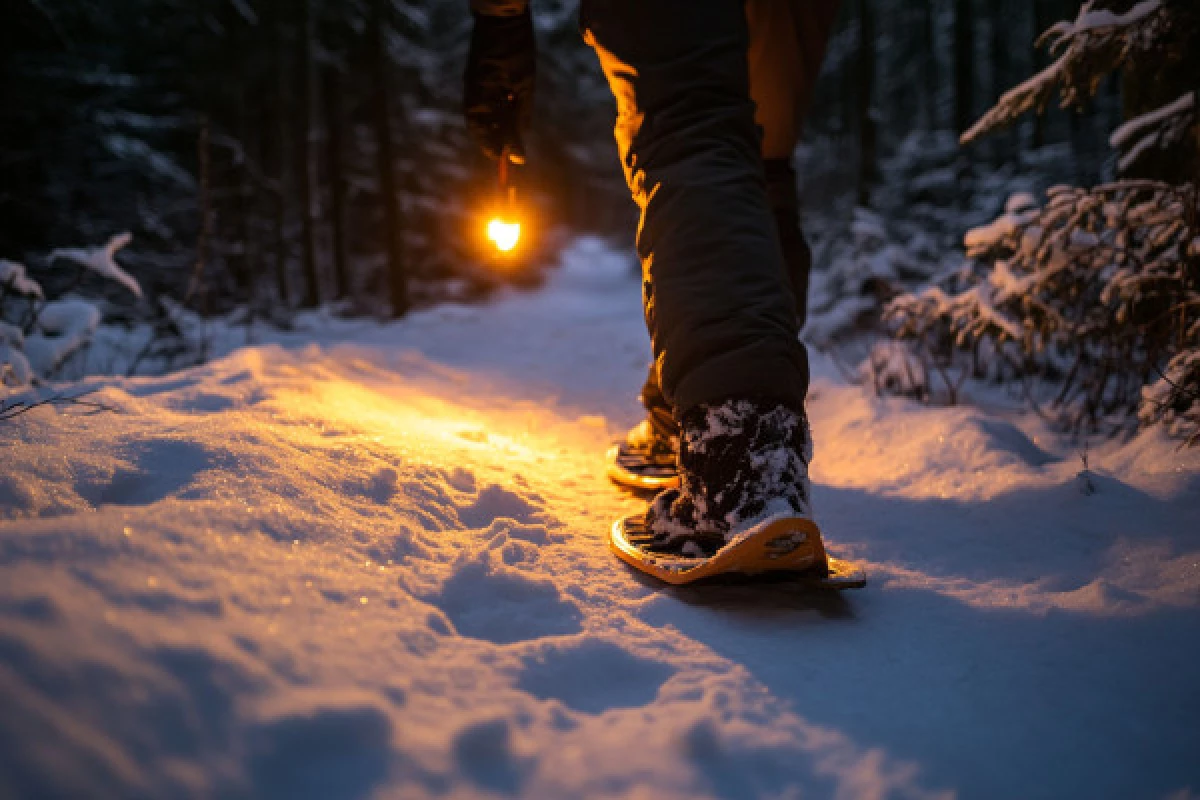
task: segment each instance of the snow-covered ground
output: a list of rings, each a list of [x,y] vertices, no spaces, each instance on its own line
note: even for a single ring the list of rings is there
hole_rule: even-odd
[[[487,306],[435,308],[389,326],[345,322],[234,352],[204,367],[159,378],[90,379],[95,399],[120,411],[87,416],[43,406],[0,426],[0,797],[456,797],[1200,797],[1200,455],[1150,432],[1128,443],[1092,443],[1086,477],[1077,450],[1028,416],[1007,408],[924,408],[848,385],[819,358],[810,410],[817,443],[815,505],[833,550],[866,562],[870,587],[844,596],[802,595],[784,585],[665,589],[637,576],[605,550],[609,520],[640,505],[603,479],[606,442],[633,421],[646,355],[637,282],[627,257],[582,239],[543,291],[506,296]]]

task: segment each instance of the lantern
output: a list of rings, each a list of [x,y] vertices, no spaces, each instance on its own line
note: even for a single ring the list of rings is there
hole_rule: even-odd
[[[486,235],[500,253],[509,253],[514,250],[519,242],[521,233],[521,224],[517,212],[516,187],[509,182],[509,162],[518,163],[518,159],[506,149],[499,160],[498,175],[498,184],[500,199],[498,210],[487,223]]]

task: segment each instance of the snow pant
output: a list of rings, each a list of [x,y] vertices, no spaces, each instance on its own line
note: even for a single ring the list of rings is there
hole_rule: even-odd
[[[652,420],[670,426],[688,409],[733,398],[752,398],[802,409],[809,378],[806,352],[797,337],[805,310],[810,254],[799,229],[795,177],[790,161],[837,9],[835,0],[584,0],[580,17],[586,40],[595,49],[617,101],[616,139],[629,189],[642,212],[636,244],[642,264],[644,309],[655,358],[642,396]]]

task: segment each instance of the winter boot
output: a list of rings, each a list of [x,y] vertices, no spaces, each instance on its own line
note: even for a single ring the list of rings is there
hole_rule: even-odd
[[[859,566],[827,555],[819,527],[811,519],[807,470],[812,450],[805,414],[777,403],[737,400],[701,407],[683,414],[678,462],[681,485],[660,492],[646,512],[615,520],[608,542],[615,555],[630,566],[668,584],[681,585],[730,575],[753,578],[772,573],[807,589],[834,590],[865,587],[866,575]]]
[[[644,420],[629,431],[624,439],[614,444],[607,453],[608,476],[615,484],[639,491],[655,492],[679,485],[677,463],[679,428],[671,413],[671,408],[662,394],[655,371],[652,366],[639,398],[648,413]]]
[[[649,492],[677,486],[680,482],[677,470],[678,436],[663,432],[654,425],[652,418],[648,417],[629,431],[623,439],[612,446],[607,454],[608,468],[608,477],[615,483],[630,489]]]
[[[666,554],[708,558],[733,540],[765,522],[780,519],[811,519],[808,466],[811,456],[811,443],[806,415],[783,405],[745,400],[730,400],[718,405],[700,406],[682,415],[678,463],[681,485],[660,492],[646,513],[644,531],[653,537],[651,549]]]

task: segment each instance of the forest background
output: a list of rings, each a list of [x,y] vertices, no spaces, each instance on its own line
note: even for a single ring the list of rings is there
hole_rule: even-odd
[[[109,325],[148,326],[153,333],[114,369],[159,371],[204,359],[208,346],[186,330],[186,321],[213,316],[290,327],[296,311],[321,307],[338,314],[387,317],[446,300],[472,301],[505,284],[534,284],[563,241],[582,232],[631,241],[635,215],[622,181],[611,135],[614,104],[593,55],[581,40],[573,0],[534,0],[540,52],[530,163],[517,177],[529,231],[519,259],[497,260],[481,234],[497,193],[495,170],[468,141],[461,115],[461,77],[471,22],[465,0],[9,0],[0,32],[0,257],[8,260],[0,296],[10,350],[38,331],[37,301],[86,292]],[[859,363],[873,345],[861,332],[885,330],[887,305],[964,264],[964,235],[1000,216],[1013,196],[1029,207],[1052,186],[1086,186],[1129,177],[1192,185],[1192,200],[1168,209],[1171,277],[1115,305],[1105,339],[1083,354],[1069,352],[1078,330],[1015,306],[987,345],[1013,368],[995,379],[1071,374],[1070,359],[1083,359],[1093,387],[1070,421],[1092,425],[1107,412],[1139,413],[1139,390],[1173,369],[1177,381],[1200,375],[1200,352],[1189,341],[1196,310],[1195,201],[1197,139],[1194,102],[1184,111],[1191,139],[1127,165],[1109,139],[1113,129],[1196,94],[1195,16],[1186,2],[1117,0],[1080,5],[1072,0],[845,0],[797,156],[805,227],[816,257],[806,337],[818,346],[841,345],[845,363]],[[950,350],[970,346],[978,363],[980,335],[964,339],[960,327],[986,328],[994,316],[991,303],[901,304],[889,332],[921,341],[926,353],[871,355],[872,376],[878,386],[928,399],[936,393],[932,372],[943,372],[942,396],[956,399]],[[1081,85],[1067,108],[1040,96],[1041,109],[983,137],[965,135],[1006,92],[1062,57],[1038,36],[1060,20],[1075,20],[1072,34],[1059,37],[1083,65],[1055,82]],[[1131,352],[1146,351],[1145,329],[1121,329],[1119,319],[1148,292],[1184,308],[1136,366],[1110,365],[1112,340]],[[28,373],[56,379],[98,369],[74,356],[84,348],[61,346]],[[94,320],[73,332],[65,308],[44,332],[74,346],[92,336]],[[1128,257],[1120,254],[1094,266],[1069,252],[1075,289]],[[117,248],[139,291],[101,280]],[[14,281],[35,274],[39,291],[25,308]],[[58,248],[104,245],[108,254],[71,259]],[[1112,48],[1093,33],[1122,14]],[[1056,362],[1030,358],[1058,335]],[[1044,257],[1025,266],[1046,276],[1058,268]],[[993,236],[990,261],[1012,257]],[[1195,391],[1170,396],[1196,412]],[[1040,340],[1021,342],[1020,326],[1035,328]],[[971,257],[989,255],[978,240]]]

